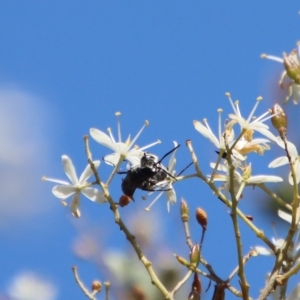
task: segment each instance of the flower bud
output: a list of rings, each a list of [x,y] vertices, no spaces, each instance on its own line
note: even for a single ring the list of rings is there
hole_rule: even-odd
[[[288,77],[295,81],[295,83],[300,84],[300,66],[297,55],[297,51],[295,50],[293,50],[288,56],[285,52],[283,56],[284,64]]]
[[[92,291],[95,292],[99,292],[101,290],[102,286],[101,282],[100,282],[96,280],[94,282],[93,280],[92,287]]]
[[[174,255],[178,262],[185,266],[189,266],[189,262],[184,258],[175,254]]]
[[[224,300],[225,298],[225,290],[226,286],[225,283],[220,283],[216,285],[215,284],[215,288],[212,300]]]
[[[200,297],[202,290],[201,282],[198,274],[195,271],[194,276],[194,280],[193,280],[191,293],[189,295],[188,300],[200,300]]]
[[[182,197],[180,207],[181,217],[181,218],[183,222],[188,222],[189,220],[189,208],[185,200]]]
[[[195,244],[192,248],[190,254],[190,261],[191,265],[194,265],[192,266],[197,267],[199,263],[200,259],[200,246],[197,244]]]
[[[120,207],[123,207],[128,205],[131,200],[131,199],[130,197],[126,195],[122,195],[119,200],[119,203]]]
[[[282,132],[286,132],[287,126],[287,118],[282,108],[277,104],[275,104],[272,108],[271,113],[274,114],[275,114],[271,119],[272,124],[274,128]]]
[[[207,228],[207,216],[206,212],[202,209],[201,208],[197,208],[196,211],[196,218],[199,224],[202,226],[203,230],[206,230]]]

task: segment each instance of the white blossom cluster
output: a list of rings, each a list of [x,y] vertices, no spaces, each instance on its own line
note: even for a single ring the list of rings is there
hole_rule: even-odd
[[[281,107],[277,104],[259,116],[254,115],[263,97],[258,97],[254,106],[248,116],[242,114],[238,101],[233,101],[229,93],[225,93],[233,112],[228,114],[228,118],[223,124],[222,119],[223,109],[218,109],[218,133],[216,134],[212,131],[207,119],[193,121],[194,128],[203,136],[212,142],[218,155],[217,161],[209,164],[213,170],[211,174],[202,176],[197,160],[194,161],[196,173],[184,176],[175,171],[176,162],[176,153],[179,146],[177,142],[173,142],[174,148],[159,160],[157,155],[148,152],[149,148],[161,142],[158,140],[143,147],[135,146],[138,138],[148,124],[147,120],[133,139],[130,134],[126,140],[122,140],[120,120],[120,113],[116,112],[118,133],[116,139],[110,128],[105,132],[95,128],[90,129],[89,134],[96,142],[112,151],[103,158],[104,162],[113,168],[107,183],[100,181],[96,171],[100,165],[100,160],[90,161],[78,179],[72,160],[66,155],[62,155],[62,164],[69,181],[65,181],[44,177],[44,180],[59,184],[52,188],[52,193],[64,203],[67,198],[73,195],[70,205],[71,212],[76,217],[80,217],[80,195],[82,194],[92,201],[98,203],[112,203],[108,192],[109,185],[115,174],[120,173],[126,174],[121,187],[124,195],[117,204],[123,206],[128,204],[120,201],[134,200],[133,195],[137,188],[148,192],[148,196],[157,193],[147,210],[165,193],[167,203],[167,210],[170,211],[170,204],[176,203],[177,198],[174,186],[177,182],[197,176],[209,185],[219,181],[223,183],[222,187],[212,188],[216,194],[224,190],[228,199],[229,207],[236,207],[246,186],[258,186],[267,183],[275,183],[285,180],[279,176],[262,174],[252,175],[252,164],[248,156],[251,152],[261,156],[272,147],[281,147],[287,155],[278,157],[269,163],[268,168],[274,168],[289,164],[290,172],[287,181],[296,189],[300,180],[300,168],[298,151],[296,146],[288,140],[286,132],[287,128],[287,119]],[[296,105],[300,100],[300,45],[289,55],[283,54],[283,59],[267,55],[261,56],[283,63],[285,70],[280,80],[280,86],[283,87],[284,80],[289,80],[289,93],[285,101],[291,98]],[[278,215],[296,228],[293,234],[287,254],[282,264],[283,268],[289,269],[300,264],[300,213],[299,204],[295,204],[299,196],[295,195],[293,203],[289,206],[290,214],[279,209]],[[255,253],[263,255],[274,255],[277,249],[281,250],[285,249],[286,239],[273,239],[267,247],[259,246],[253,247]],[[122,172],[118,169],[125,160],[127,164],[127,170]],[[169,162],[165,167],[162,163],[162,159],[170,154]],[[277,289],[273,295],[274,299],[279,300],[281,296],[276,296]],[[271,131],[267,124],[271,120],[273,127]],[[278,130],[278,137],[272,133],[274,129]],[[94,174],[95,182],[89,180]],[[295,292],[297,300],[300,294]],[[297,194],[297,189],[293,190]]]

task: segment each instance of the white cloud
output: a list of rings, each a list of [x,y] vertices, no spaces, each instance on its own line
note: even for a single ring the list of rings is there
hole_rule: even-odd
[[[50,155],[51,147],[48,136],[51,131],[50,128],[50,114],[52,110],[44,100],[21,90],[13,88],[0,88],[0,223],[0,228],[4,225],[10,225],[19,221],[27,220],[33,216],[44,212],[52,206],[52,202],[44,200],[41,177],[50,164]]]
[[[7,292],[8,296],[13,300],[53,300],[57,299],[57,293],[58,295],[57,289],[54,284],[35,273],[30,271],[25,271],[27,272],[22,272],[16,275],[12,280],[8,287]]]

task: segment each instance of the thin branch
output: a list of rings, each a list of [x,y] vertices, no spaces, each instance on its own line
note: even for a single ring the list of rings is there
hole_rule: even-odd
[[[232,163],[231,156],[231,151],[229,150],[226,137],[225,138],[225,144],[227,152],[227,160],[230,167],[229,168],[230,183],[229,190],[231,195],[232,201],[232,211],[231,215],[235,236],[237,250],[238,258],[238,264],[239,266],[238,271],[238,275],[240,279],[240,283],[243,295],[244,300],[249,300],[249,285],[246,279],[244,268],[243,257],[242,245],[241,234],[239,227],[237,215],[237,210],[238,200],[239,195],[241,195],[244,188],[247,182],[242,182],[239,188],[238,195],[236,195],[235,190],[235,178],[234,176],[235,168]]]
[[[194,163],[197,174],[198,177],[206,183],[217,196],[219,200],[221,200],[224,204],[230,208],[232,208],[232,204],[230,200],[228,200],[214,184],[214,183],[209,181],[206,177],[201,171],[199,166],[197,157],[193,149],[192,144],[190,140],[188,140],[186,144],[190,152],[192,159]],[[270,240],[265,236],[263,231],[256,227],[253,222],[248,219],[246,215],[237,208],[236,210],[237,214],[250,228],[256,235],[259,239],[260,238],[275,254],[276,248]]]
[[[287,210],[292,211],[292,208],[290,204],[288,204],[275,194],[274,192],[267,188],[265,184],[263,183],[261,183],[256,185],[260,188],[276,201],[276,202],[287,209]]]
[[[105,283],[104,281],[105,291],[105,299],[108,300],[109,300],[109,294],[110,286],[110,282],[106,281]]]
[[[243,261],[243,265],[245,265],[251,257],[256,256],[257,256],[258,253],[254,250],[252,250],[244,256]],[[232,272],[227,279],[226,282],[230,282],[235,275],[236,275],[239,270],[239,266],[237,266]]]
[[[89,148],[88,138],[85,136],[85,144],[88,161],[93,171],[98,184],[102,187],[105,197],[108,201],[111,209],[114,215],[115,222],[119,227],[121,231],[123,231],[127,239],[130,243],[135,251],[138,257],[141,261],[145,267],[149,275],[150,275],[151,281],[161,292],[165,297],[166,300],[173,300],[173,298],[168,291],[161,282],[157,276],[154,270],[150,261],[146,257],[141,250],[134,237],[125,225],[122,220],[119,212],[118,207],[111,197],[107,185],[102,183],[98,174],[97,170],[94,165],[92,158],[92,155]],[[121,156],[117,165],[118,167],[123,160]]]
[[[293,275],[297,274],[299,272],[300,268],[300,263],[299,261],[296,265],[287,272],[284,274],[279,276],[277,281],[281,283],[282,282],[283,282]]]
[[[169,293],[174,296],[174,295],[185,283],[191,276],[193,273],[194,272],[190,270],[189,269],[187,273],[181,281],[180,280],[171,292]]]
[[[200,263],[202,263],[206,268],[209,272],[209,274],[200,270],[201,269],[196,269],[191,265],[189,261],[180,256],[174,255],[176,258],[178,262],[179,262],[190,270],[212,280],[218,284],[222,283],[226,285],[226,288],[236,296],[240,298],[242,298],[242,292],[238,290],[227,282],[218,277],[212,268],[210,264],[209,264],[202,258],[200,258]],[[252,300],[252,298],[249,298],[249,300]]]
[[[94,297],[92,292],[89,292],[89,291],[84,285],[80,279],[78,274],[77,267],[75,266],[73,266],[72,269],[75,279],[76,282],[82,291],[88,299],[92,300],[96,300],[96,298]]]

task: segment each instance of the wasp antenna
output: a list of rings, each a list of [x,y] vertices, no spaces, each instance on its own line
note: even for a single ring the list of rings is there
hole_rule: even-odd
[[[187,169],[194,163],[192,162],[186,166],[177,176],[178,177],[179,176]]]
[[[163,159],[174,151],[179,147],[180,147],[180,144],[178,145],[170,151],[168,152],[157,162],[158,164],[162,162]]]

